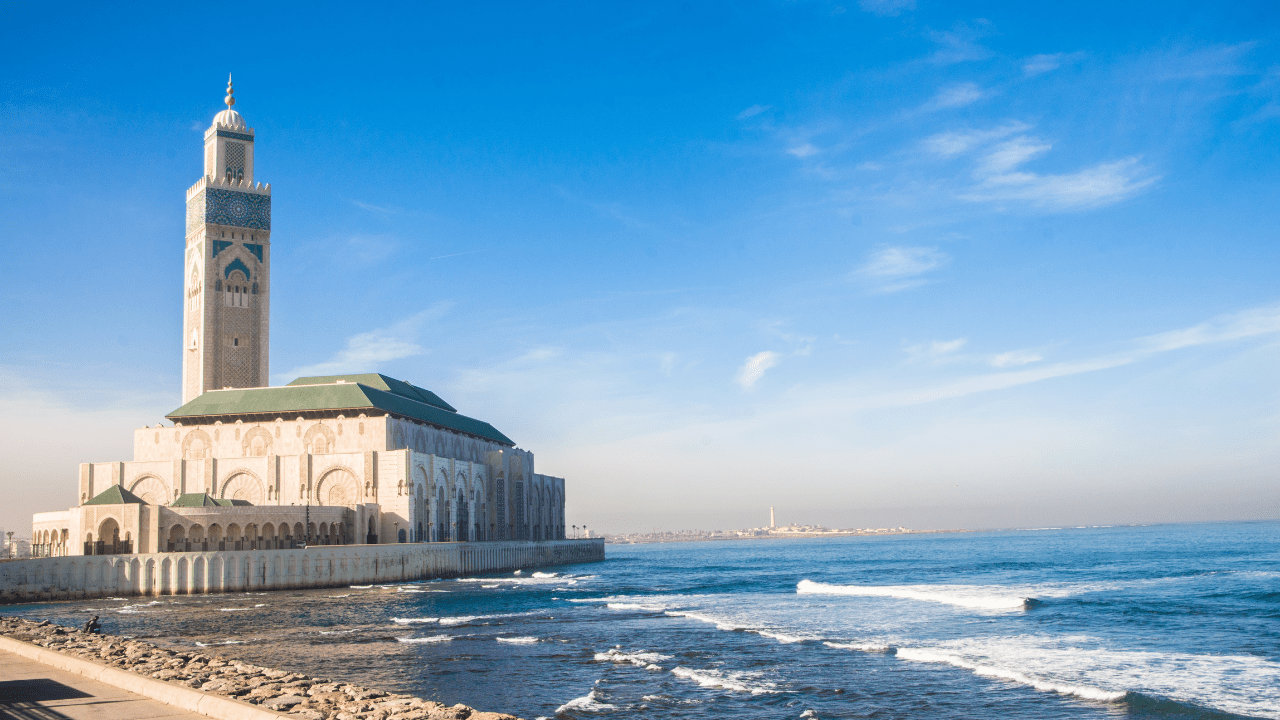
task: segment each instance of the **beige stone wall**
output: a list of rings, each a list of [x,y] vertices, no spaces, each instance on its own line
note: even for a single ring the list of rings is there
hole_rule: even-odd
[[[95,597],[211,593],[400,582],[605,560],[604,543],[599,538],[548,542],[520,542],[421,544],[364,546],[313,546],[308,549],[165,553],[41,559],[0,563],[0,603]]]

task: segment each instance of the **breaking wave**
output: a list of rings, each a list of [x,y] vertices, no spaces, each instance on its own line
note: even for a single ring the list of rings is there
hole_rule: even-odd
[[[431,636],[416,638],[404,637],[400,638],[396,638],[399,643],[409,643],[413,644],[420,643],[432,643],[447,642],[452,640],[452,636],[446,635],[434,635],[436,636]]]
[[[620,648],[614,647],[603,653],[594,654],[594,660],[604,662],[625,663],[652,670],[659,670],[663,668],[656,663],[671,659],[672,656],[658,653],[646,652],[635,652],[631,653],[623,652]]]
[[[1129,692],[1125,690],[1114,691],[1094,687],[1057,682],[1033,677],[1021,672],[975,663],[955,655],[921,649],[899,648],[896,653],[897,657],[904,660],[927,663],[943,663],[969,670],[980,676],[1003,679],[1030,686],[1038,690],[1076,696],[1085,699],[1104,702],[1117,702],[1125,698]]]
[[[494,638],[499,642],[518,644],[531,644],[539,642],[537,637],[498,637]]]
[[[941,603],[965,608],[998,611],[1024,610],[1035,603],[1035,599],[1019,595],[992,593],[989,588],[982,586],[942,585],[890,586],[856,585],[838,585],[815,582],[804,578],[797,585],[797,594],[810,594],[893,598]]]
[[[600,702],[597,696],[595,688],[586,695],[569,701],[557,708],[556,713],[558,715],[570,710],[593,712],[616,709],[616,705]]]
[[[697,670],[682,666],[678,666],[670,672],[677,677],[694,681],[699,685],[706,688],[715,688],[747,693],[754,695],[779,692],[773,683],[762,683],[758,685],[747,684],[744,673],[734,673],[711,669]]]

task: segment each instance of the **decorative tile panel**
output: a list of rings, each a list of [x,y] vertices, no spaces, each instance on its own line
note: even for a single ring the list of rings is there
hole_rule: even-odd
[[[258,244],[244,243],[244,247],[254,254],[260,263],[263,262],[263,244]]]
[[[254,142],[254,136],[250,135],[223,130],[217,130],[216,135],[220,137],[250,142]]]
[[[225,144],[225,167],[234,174],[238,172],[243,173],[245,169],[245,144],[237,142],[229,142]]]
[[[205,193],[201,192],[189,200],[187,204],[186,223],[186,231],[188,234],[203,224],[206,212]]]
[[[270,230],[270,196],[253,193],[247,193],[217,188],[206,188],[200,195],[205,198],[204,222],[250,229]]]
[[[243,273],[247,281],[251,276],[248,268],[239,258],[235,258],[232,262],[228,264],[224,270],[224,277],[228,278],[232,272],[238,270]]]
[[[219,253],[234,244],[232,241],[214,240],[212,242],[212,257],[216,257]]]

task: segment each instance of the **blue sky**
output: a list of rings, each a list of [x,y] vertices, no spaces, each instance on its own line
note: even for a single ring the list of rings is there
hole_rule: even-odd
[[[843,526],[994,527],[1280,517],[1280,8],[1274,4],[1085,3],[1081,4],[862,2],[559,4],[270,5],[252,9],[12,5],[5,10],[0,81],[0,302],[0,433],[4,438],[2,527],[28,529],[29,513],[74,503],[76,462],[129,458],[132,428],[152,424],[179,404],[183,194],[201,173],[201,134],[220,107],[227,71],[235,74],[239,110],[257,133],[256,179],[273,184],[272,383],[311,373],[381,371],[434,389],[465,413],[486,419],[537,454],[539,471],[568,478],[569,522],[608,531],[759,526],[775,505],[779,521]]]

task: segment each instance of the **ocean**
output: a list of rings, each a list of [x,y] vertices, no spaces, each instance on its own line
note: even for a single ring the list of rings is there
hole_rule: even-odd
[[[0,612],[79,626],[90,613],[101,613],[105,631],[188,649],[202,647],[254,663],[532,718],[1280,718],[1280,522],[1126,527],[1051,528],[1013,531],[609,546],[603,563],[415,583],[286,592],[100,600],[0,607]]]

